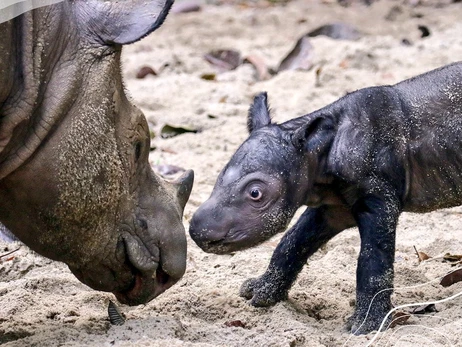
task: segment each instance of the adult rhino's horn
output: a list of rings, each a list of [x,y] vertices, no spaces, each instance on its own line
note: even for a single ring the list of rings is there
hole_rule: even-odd
[[[178,201],[181,208],[183,210],[188,200],[193,186],[194,178],[194,174],[193,170],[187,170],[185,173],[176,180],[172,182],[176,189]]]
[[[71,2],[75,12],[79,27],[86,35],[90,41],[102,44],[128,44],[139,40],[158,28],[164,21],[174,1],[175,0],[141,0],[119,1],[91,0],[81,1],[75,0]]]

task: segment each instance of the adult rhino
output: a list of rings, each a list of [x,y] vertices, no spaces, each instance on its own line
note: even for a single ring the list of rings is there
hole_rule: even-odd
[[[186,240],[181,216],[192,187],[193,174],[190,170],[172,184],[161,179],[153,173],[148,163],[149,141],[148,127],[144,115],[126,97],[122,82],[120,59],[122,45],[134,42],[147,35],[162,24],[174,0],[130,1],[67,0],[53,5],[39,8],[0,24],[0,221],[29,247],[46,257],[66,263],[78,279],[94,289],[113,292],[120,302],[132,305],[148,302],[171,286],[185,273]]]

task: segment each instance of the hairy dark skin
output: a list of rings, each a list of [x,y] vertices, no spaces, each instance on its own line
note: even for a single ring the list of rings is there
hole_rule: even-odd
[[[240,147],[220,174],[210,198],[195,212],[190,227],[190,236],[204,251],[224,254],[252,247],[285,230],[296,210],[304,204],[307,208],[292,228],[286,232],[273,254],[267,270],[262,276],[245,281],[239,293],[255,306],[269,306],[287,298],[289,290],[309,257],[333,237],[347,228],[358,227],[361,240],[357,269],[356,309],[348,321],[348,327],[354,334],[363,334],[378,329],[392,306],[391,297],[393,289],[395,240],[398,218],[403,211],[426,212],[462,204],[462,63],[455,63],[393,85],[367,88],[356,91],[317,111],[281,124],[271,123],[266,93],[259,94],[250,109],[248,123],[250,136]]]

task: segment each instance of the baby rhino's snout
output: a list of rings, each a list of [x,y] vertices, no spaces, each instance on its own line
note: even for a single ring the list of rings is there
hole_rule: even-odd
[[[220,223],[224,218],[217,218],[216,213],[213,213],[213,209],[208,207],[212,205],[210,203],[210,199],[203,204],[199,208],[194,214],[190,224],[189,231],[190,235],[193,240],[203,251],[213,253],[223,253],[220,249],[220,245],[224,239],[227,233],[226,227],[224,223]]]

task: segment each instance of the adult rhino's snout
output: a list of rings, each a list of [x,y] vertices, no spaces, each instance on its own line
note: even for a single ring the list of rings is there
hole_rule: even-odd
[[[192,170],[188,170],[177,179],[173,181],[156,181],[159,189],[164,192],[161,198],[157,193],[152,196],[152,191],[144,196],[142,200],[143,209],[136,215],[135,230],[128,229],[123,232],[121,248],[123,253],[126,258],[125,263],[131,266],[132,278],[128,286],[114,292],[119,302],[130,305],[136,305],[148,302],[162,293],[180,280],[186,270],[186,237],[184,227],[181,220],[185,206],[188,200],[193,186],[194,174]]]

